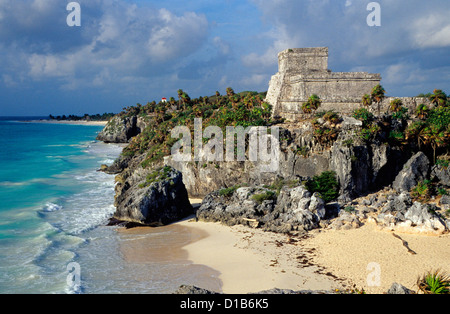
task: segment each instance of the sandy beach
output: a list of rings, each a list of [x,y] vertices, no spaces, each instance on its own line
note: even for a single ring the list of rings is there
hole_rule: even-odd
[[[412,290],[417,291],[415,284],[418,276],[435,269],[450,270],[450,235],[431,236],[396,233],[403,240],[407,241],[409,248],[416,254],[411,254],[400,239],[393,236],[392,232],[378,229],[375,225],[369,224],[357,229],[347,230],[317,230],[310,232],[305,236],[294,237],[268,232],[239,225],[230,227],[219,223],[199,222],[192,218],[170,225],[184,240],[170,240],[177,245],[165,249],[164,257],[181,258],[189,260],[193,266],[206,266],[206,272],[199,285],[205,288],[217,286],[217,278],[221,282],[220,292],[241,294],[261,291],[274,288],[300,290],[336,290],[347,291],[354,288],[370,293],[385,293],[393,283],[397,282]],[[131,259],[151,259],[159,255],[150,249],[153,244],[141,237],[136,239],[135,245],[121,248],[124,255]],[[144,228],[121,231],[127,234],[137,233],[141,235],[154,231]]]
[[[28,123],[26,122],[38,123],[57,124],[62,124],[79,125],[83,125],[90,126],[88,125],[97,126],[104,126],[106,125],[108,121],[78,121],[60,120],[33,120],[29,121],[23,121],[21,122]]]

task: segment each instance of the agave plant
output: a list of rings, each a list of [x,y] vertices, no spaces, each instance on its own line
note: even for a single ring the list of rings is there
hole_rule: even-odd
[[[441,270],[437,270],[433,272],[429,272],[422,276],[418,278],[417,283],[419,290],[426,294],[450,294],[450,278],[449,274],[439,271]]]

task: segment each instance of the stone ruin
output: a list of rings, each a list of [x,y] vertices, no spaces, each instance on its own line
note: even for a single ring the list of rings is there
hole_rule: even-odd
[[[333,72],[328,69],[328,47],[321,47],[319,48],[297,48],[284,50],[278,54],[279,66],[279,71],[271,79],[266,99],[273,107],[273,116],[277,115],[290,120],[295,120],[298,116],[303,114],[301,107],[303,103],[307,101],[312,94],[318,95],[322,101],[321,110],[332,110],[343,113],[350,113],[360,106],[363,94],[370,94],[374,86],[380,84],[381,78],[380,74],[372,74],[364,72]]]

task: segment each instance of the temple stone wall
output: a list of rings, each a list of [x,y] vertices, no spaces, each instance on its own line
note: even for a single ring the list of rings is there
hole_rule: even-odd
[[[382,77],[378,74],[372,74],[364,72],[333,72],[328,69],[328,47],[322,47],[320,48],[297,48],[284,50],[278,54],[279,64],[279,72],[273,76],[270,82],[266,99],[273,107],[273,115],[277,115],[290,119],[302,114],[301,105],[313,94],[318,95],[322,101],[321,110],[333,110],[343,113],[349,113],[360,106],[362,96],[365,94],[370,94],[373,87],[380,83]]]

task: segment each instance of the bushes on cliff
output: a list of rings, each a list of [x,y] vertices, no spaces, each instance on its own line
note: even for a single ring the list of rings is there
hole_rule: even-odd
[[[128,107],[122,114],[127,115],[131,114],[147,116],[150,121],[149,126],[138,135],[132,141],[123,151],[123,156],[131,156],[146,153],[146,157],[141,164],[144,168],[160,160],[165,156],[169,155],[171,147],[177,140],[170,137],[171,131],[174,127],[184,125],[193,131],[195,118],[203,118],[202,124],[203,128],[211,125],[218,126],[225,132],[226,126],[264,126],[271,123],[271,106],[263,101],[265,97],[265,93],[249,92],[234,93],[233,88],[227,88],[227,95],[216,94],[209,97],[202,97],[191,99],[185,91],[178,89],[178,102],[172,96],[169,102],[151,102],[144,106]]]
[[[322,198],[325,202],[329,202],[335,200],[339,195],[339,184],[336,178],[336,173],[333,171],[326,171],[321,174],[317,176],[315,176],[311,179],[306,182],[306,188],[312,193],[319,192]]]

